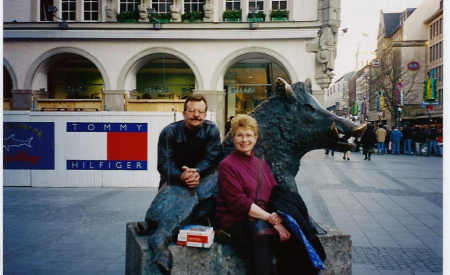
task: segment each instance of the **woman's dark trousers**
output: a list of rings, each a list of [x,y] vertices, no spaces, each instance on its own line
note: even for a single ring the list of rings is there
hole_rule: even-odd
[[[273,240],[274,236],[268,235],[257,235],[251,225],[251,223],[244,222],[235,224],[227,230],[231,235],[231,244],[234,249],[247,264],[248,274],[255,275],[273,275],[274,267],[272,261],[274,255],[273,252]]]

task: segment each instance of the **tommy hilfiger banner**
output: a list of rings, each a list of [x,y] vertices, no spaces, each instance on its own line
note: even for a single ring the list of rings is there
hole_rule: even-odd
[[[66,131],[72,142],[70,144],[74,147],[68,149],[66,168],[69,170],[147,170],[147,133],[147,123],[112,123],[106,122],[102,123],[96,122],[67,122],[67,126]],[[69,158],[72,154],[75,158]]]

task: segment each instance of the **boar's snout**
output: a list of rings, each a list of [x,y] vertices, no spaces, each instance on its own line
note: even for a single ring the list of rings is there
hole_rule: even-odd
[[[355,146],[353,143],[347,143],[348,138],[353,137],[359,137],[363,133],[367,126],[366,124],[358,125],[355,124],[349,120],[345,119],[335,116],[331,124],[329,133],[329,137],[333,140],[332,144],[329,148],[338,151],[344,151],[353,150]]]

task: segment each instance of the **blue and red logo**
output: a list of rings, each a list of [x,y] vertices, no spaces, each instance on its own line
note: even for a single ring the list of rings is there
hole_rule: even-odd
[[[420,64],[416,61],[412,61],[408,63],[407,66],[409,70],[415,71],[419,69],[420,68]]]
[[[148,146],[147,142],[148,138],[147,123],[125,123],[71,122],[67,122],[66,132],[71,133],[81,133],[83,138],[91,138],[93,143],[95,139],[95,145],[88,148],[94,151],[98,151],[96,156],[101,156],[101,159],[68,159],[66,164],[68,170],[147,170],[147,158]],[[79,148],[79,150],[85,150],[85,148]]]

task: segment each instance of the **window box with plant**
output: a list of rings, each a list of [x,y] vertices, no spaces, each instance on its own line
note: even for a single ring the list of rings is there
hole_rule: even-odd
[[[125,11],[127,12],[122,12],[118,14],[117,15],[117,21],[119,22],[126,23],[130,23],[137,22],[138,20],[138,15],[136,11]]]
[[[242,17],[242,10],[240,9],[238,10],[228,10],[224,11],[223,16],[223,20],[226,22],[240,22]]]
[[[285,10],[272,10],[270,15],[271,19],[271,21],[288,21],[288,19],[289,11]]]
[[[203,22],[204,15],[202,12],[198,11],[194,11],[192,12],[185,12],[182,16],[182,21],[185,22]]]
[[[266,16],[264,12],[260,11],[258,13],[252,14],[254,13],[249,13],[248,16],[248,22],[264,22]]]
[[[171,19],[171,14],[169,13],[157,13],[155,14],[149,15],[149,20],[151,23],[155,21],[158,21],[160,23],[169,23]]]

